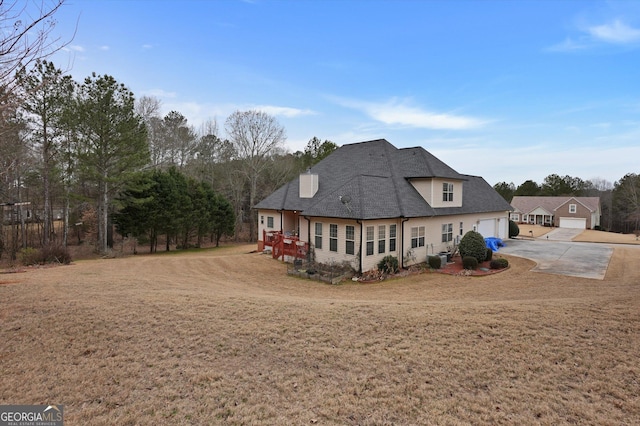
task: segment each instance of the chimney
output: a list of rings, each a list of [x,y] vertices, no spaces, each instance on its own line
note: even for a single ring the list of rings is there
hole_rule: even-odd
[[[308,172],[300,174],[299,183],[299,198],[312,198],[317,193],[318,189],[318,174],[312,174],[309,170]]]

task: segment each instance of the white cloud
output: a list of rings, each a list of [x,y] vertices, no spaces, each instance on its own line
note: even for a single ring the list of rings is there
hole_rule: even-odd
[[[613,22],[601,25],[591,26],[587,30],[590,35],[596,39],[606,42],[620,44],[634,43],[640,41],[640,30],[629,26],[620,20],[615,20]]]
[[[582,34],[575,37],[568,37],[562,42],[544,49],[550,52],[576,52],[612,44],[619,45],[631,45],[640,43],[640,29],[635,28],[625,23],[619,19],[600,25],[579,25],[579,30]]]
[[[152,96],[159,98],[176,98],[177,94],[174,92],[168,92],[162,89],[152,89],[145,91],[142,93],[143,95]]]
[[[290,118],[294,117],[310,115],[314,115],[317,113],[308,109],[301,109],[289,107],[285,107],[269,105],[258,105],[248,108],[265,112],[265,113],[276,116],[281,116]]]
[[[468,116],[428,111],[411,105],[405,100],[399,100],[395,98],[383,103],[358,101],[333,97],[334,101],[342,106],[362,111],[373,119],[388,125],[394,125],[441,130],[445,129],[454,130],[462,130],[482,127],[488,121]]]
[[[65,47],[62,50],[69,52],[69,51],[80,52],[84,52],[85,50],[86,49],[82,46],[78,45],[69,45]]]
[[[143,44],[142,47],[144,49],[149,49],[153,48],[153,45],[149,44]]]
[[[104,45],[100,47],[100,50],[107,51],[111,48],[107,45]]]

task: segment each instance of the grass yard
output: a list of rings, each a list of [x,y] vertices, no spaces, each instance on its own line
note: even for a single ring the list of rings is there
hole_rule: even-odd
[[[254,245],[226,247],[202,252],[80,261],[69,266],[35,269],[0,276],[0,404],[64,404],[66,425],[249,424],[388,425],[527,424],[640,424],[640,246],[616,246],[605,281],[584,279],[529,272],[534,263],[512,256],[510,269],[488,277],[466,277],[429,273],[373,284],[346,283],[336,286],[286,276],[286,265],[253,251]]]

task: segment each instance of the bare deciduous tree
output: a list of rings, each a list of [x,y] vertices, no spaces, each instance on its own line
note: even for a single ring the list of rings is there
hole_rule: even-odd
[[[5,87],[4,94],[11,94],[16,84],[16,70],[25,67],[39,59],[44,59],[66,46],[69,42],[62,42],[60,37],[52,37],[52,33],[56,25],[55,14],[63,4],[65,0],[35,1],[12,0],[14,1],[0,1],[0,83]],[[7,104],[4,98],[2,104]]]
[[[243,178],[243,182],[238,182],[238,186],[246,183],[249,189],[249,208],[253,207],[257,200],[259,182],[270,163],[270,158],[284,143],[286,136],[284,128],[278,123],[276,119],[265,112],[251,110],[249,111],[237,111],[228,117],[225,124],[225,129],[229,137],[230,142],[234,145],[237,157],[240,161],[241,167],[238,171]],[[256,221],[254,217],[256,212],[252,210],[249,217],[250,229],[250,238],[252,242],[256,239],[255,231]]]

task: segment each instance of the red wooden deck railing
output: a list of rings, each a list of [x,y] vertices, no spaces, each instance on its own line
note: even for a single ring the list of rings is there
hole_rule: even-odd
[[[268,232],[263,229],[263,241],[265,247],[271,247],[272,251],[272,255],[274,259],[280,258],[285,261],[285,255],[296,259],[302,259],[306,258],[309,248],[309,243],[302,241],[296,236],[287,236],[280,232]]]

